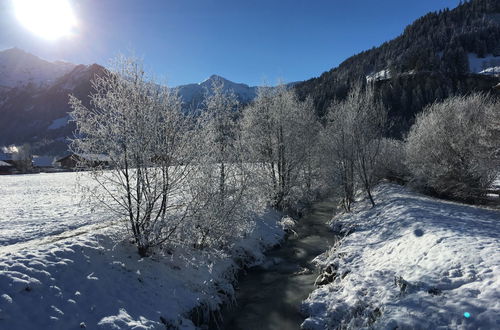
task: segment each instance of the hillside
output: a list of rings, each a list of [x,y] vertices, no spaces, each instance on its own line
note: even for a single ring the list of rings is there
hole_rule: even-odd
[[[101,66],[95,64],[90,66],[80,65],[76,66],[68,73],[60,77],[50,84],[37,85],[32,83],[17,86],[0,92],[1,101],[0,106],[0,114],[2,118],[0,122],[0,146],[13,144],[20,145],[26,143],[31,144],[32,150],[38,154],[57,155],[67,151],[68,137],[72,136],[75,126],[68,123],[68,113],[70,109],[68,103],[68,95],[72,94],[86,101],[91,89],[90,79],[104,70]]]
[[[397,122],[395,135],[401,134],[409,127],[415,114],[428,104],[455,94],[464,94],[474,91],[488,91],[499,81],[498,76],[500,72],[500,3],[496,0],[474,0],[466,2],[454,9],[430,13],[422,17],[406,28],[400,36],[376,48],[371,49],[349,58],[335,68],[318,77],[297,84],[296,89],[301,97],[311,96],[314,100],[319,115],[324,115],[331,101],[337,98],[342,99],[354,83],[374,83],[382,100],[390,109],[392,117]]]
[[[47,86],[53,83],[59,78],[65,74],[69,73],[76,65],[70,63],[59,61],[53,62],[49,62],[17,48],[13,48],[0,52],[0,88],[6,89],[31,84],[37,86]]]

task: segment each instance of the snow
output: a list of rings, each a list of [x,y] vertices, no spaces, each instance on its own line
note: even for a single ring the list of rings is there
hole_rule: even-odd
[[[34,167],[52,167],[54,162],[54,157],[52,156],[45,156],[33,155],[33,159],[32,159]]]
[[[338,246],[314,259],[318,266],[324,268],[330,266],[337,275],[333,282],[317,288],[304,303],[303,308],[309,316],[302,326],[308,329],[319,329],[339,327],[355,328],[412,329],[446,328],[461,329],[500,329],[500,211],[492,210],[439,200],[414,193],[403,187],[390,184],[382,184],[374,191],[378,205],[371,209],[366,201],[358,203],[355,213],[339,215],[332,220],[332,228],[348,235],[341,239]]]
[[[486,55],[484,58],[479,58],[475,53],[469,53],[468,56],[469,64],[469,68],[472,73],[475,73],[491,75],[500,74],[500,56],[496,56],[496,57],[491,54]]]
[[[56,81],[56,80],[72,70],[75,66],[74,64],[60,61],[53,62],[49,62],[17,48],[0,51],[0,85],[7,88],[18,87],[32,83],[38,86],[46,86]]]
[[[69,116],[63,116],[65,117],[58,118],[52,121],[51,125],[48,128],[49,130],[53,130],[61,128],[67,125],[69,120]]]
[[[369,82],[383,80],[389,79],[391,78],[391,74],[389,69],[385,69],[377,72],[375,72],[366,76],[366,81]]]
[[[14,244],[61,233],[87,225],[108,222],[114,219],[107,210],[94,205],[89,208],[81,194],[78,184],[92,186],[92,182],[87,176],[74,172],[63,172],[61,173],[48,173],[0,176],[0,246]],[[93,160],[103,160],[106,158],[97,158],[95,154]]]
[[[263,251],[283,239],[284,233],[278,222],[281,215],[273,211],[267,211],[256,216],[254,229],[246,238],[238,242],[230,254],[224,254],[192,249],[172,244],[169,253],[141,259],[138,255],[135,246],[126,241],[120,223],[110,221],[106,213],[93,213],[77,203],[79,198],[75,184],[79,177],[77,173],[54,173],[33,175],[4,177],[0,182],[1,239],[0,256],[0,329],[30,329],[34,324],[41,329],[164,329],[169,326],[182,329],[191,329],[195,327],[188,315],[196,307],[217,308],[223,301],[222,290],[230,295],[233,291],[232,282],[242,260],[247,263],[259,263],[264,259]]]
[[[60,233],[86,225],[111,220],[104,210],[90,209],[83,205],[81,195],[77,185],[79,180],[88,180],[87,178],[79,176],[75,173],[43,173],[37,174],[2,176],[0,182],[0,246],[13,244]]]
[[[251,87],[242,83],[236,83],[216,75],[212,75],[201,83],[196,83],[178,86],[176,89],[185,104],[190,104],[195,101],[200,102],[204,97],[205,93],[211,89],[213,81],[222,81],[224,84],[224,92],[234,92],[240,101],[245,103],[253,100],[257,94],[257,87]]]
[[[5,167],[11,167],[12,165],[1,160],[0,161],[0,166]]]
[[[480,74],[491,75],[500,75],[500,66],[493,66],[495,67],[490,67],[479,72]]]

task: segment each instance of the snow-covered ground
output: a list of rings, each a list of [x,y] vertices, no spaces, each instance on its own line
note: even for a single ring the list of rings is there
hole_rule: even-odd
[[[81,193],[77,182],[82,181],[86,184],[90,184],[89,179],[77,173],[70,173],[48,173],[4,176],[0,176],[0,246],[22,242],[59,233],[93,223],[111,220],[109,213],[95,208],[91,208],[82,202]]]
[[[470,72],[488,75],[496,75],[500,74],[500,56],[496,56],[496,57],[491,54],[489,54],[482,58],[479,58],[475,53],[469,53],[468,56],[469,66]]]
[[[348,235],[340,241],[338,246],[315,259],[318,265],[334,275],[333,282],[317,288],[304,303],[304,310],[309,316],[302,326],[309,329],[374,327],[384,329],[500,329],[500,211],[492,210],[439,200],[414,193],[403,187],[390,184],[382,184],[376,190],[377,207],[371,208],[364,202],[358,204],[354,214],[336,216],[332,221],[332,228]]]
[[[188,313],[198,307],[214,308],[223,301],[220,292],[231,293],[233,289],[231,284],[238,269],[238,260],[256,263],[263,259],[263,251],[283,239],[284,231],[278,221],[281,215],[271,210],[257,216],[253,231],[243,240],[237,243],[231,254],[224,255],[197,250],[172,246],[171,254],[140,259],[134,246],[125,240],[121,227],[107,219],[104,213],[93,213],[79,204],[78,190],[75,186],[77,173],[58,173],[24,176],[0,177],[1,196],[0,202],[2,245],[0,249],[0,329],[150,329],[165,329],[166,325],[189,329],[194,327]]]

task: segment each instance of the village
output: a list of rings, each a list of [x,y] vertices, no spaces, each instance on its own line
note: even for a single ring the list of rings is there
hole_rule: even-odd
[[[29,149],[25,146],[21,147],[10,146],[12,147],[4,147],[0,152],[0,175],[29,174],[44,173],[63,172],[79,170],[78,163],[85,162],[94,166],[100,166],[107,167],[110,160],[108,156],[100,154],[85,154],[69,153],[62,157],[34,155],[23,151],[23,149]]]

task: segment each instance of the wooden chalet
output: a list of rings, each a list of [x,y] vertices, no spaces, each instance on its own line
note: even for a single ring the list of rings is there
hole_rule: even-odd
[[[109,156],[101,154],[78,154],[74,153],[66,156],[55,161],[55,163],[59,164],[61,168],[68,170],[74,170],[78,168],[79,164],[83,163],[91,167],[99,167],[97,166],[108,167],[111,160]]]

